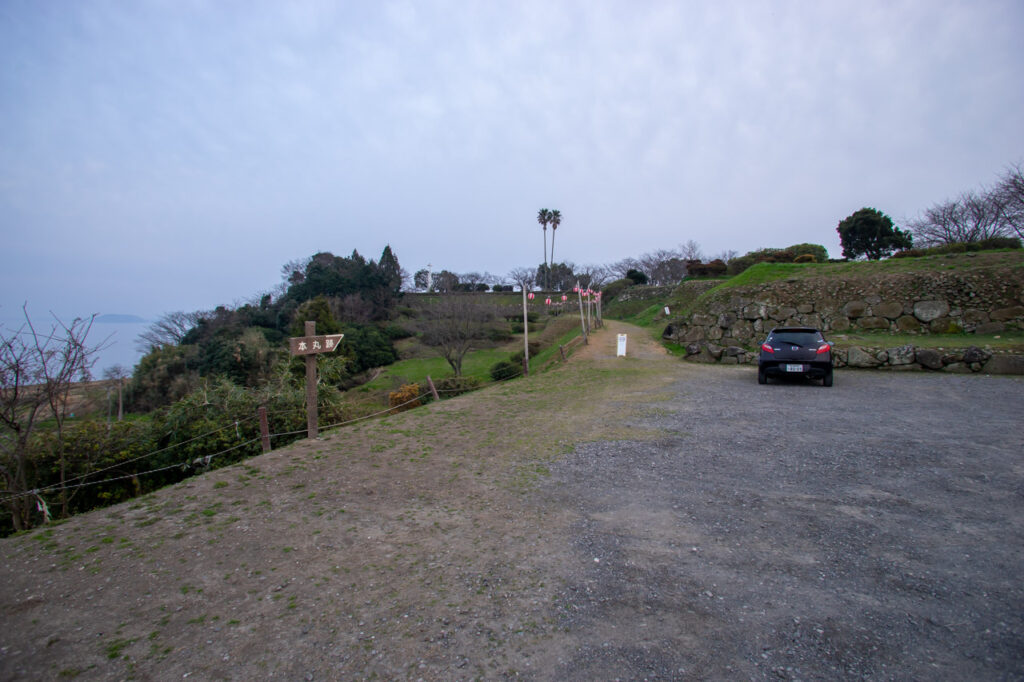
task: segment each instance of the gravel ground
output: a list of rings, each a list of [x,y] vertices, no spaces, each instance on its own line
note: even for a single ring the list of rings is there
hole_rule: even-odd
[[[576,511],[570,539],[580,567],[560,597],[562,624],[577,637],[577,654],[565,659],[551,679],[680,679],[684,678],[821,679],[1024,679],[1024,429],[1021,424],[1024,383],[1015,378],[842,371],[831,390],[807,383],[757,385],[753,368],[694,367],[672,386],[673,398],[649,407],[634,425],[663,430],[667,437],[657,442],[600,442],[581,446],[557,466],[538,498]]]
[[[1024,679],[1024,430],[1021,426],[1024,378],[839,371],[833,389],[805,383],[757,385],[755,368],[690,365],[673,358],[634,326],[611,323],[556,370],[304,441],[112,507],[0,542],[0,680],[337,680],[346,679],[470,680],[905,679]],[[629,358],[615,358],[615,333],[629,332]]]

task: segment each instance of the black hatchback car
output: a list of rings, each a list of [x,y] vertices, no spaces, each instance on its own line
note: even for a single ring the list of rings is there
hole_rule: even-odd
[[[833,383],[832,348],[818,329],[807,327],[781,327],[772,330],[760,348],[758,371],[758,384],[767,384],[769,377],[802,377],[822,380],[822,386],[831,387]]]

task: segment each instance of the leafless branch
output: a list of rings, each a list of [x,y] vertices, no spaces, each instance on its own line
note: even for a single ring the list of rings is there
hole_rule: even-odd
[[[136,340],[136,348],[141,352],[146,353],[165,346],[179,345],[185,336],[198,322],[203,313],[198,312],[190,312],[178,311],[165,314],[150,326],[148,330],[140,334]]]

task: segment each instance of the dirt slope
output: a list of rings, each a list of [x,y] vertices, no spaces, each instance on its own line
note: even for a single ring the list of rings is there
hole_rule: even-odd
[[[615,333],[626,327],[613,322],[563,367],[549,373],[327,434],[121,505],[72,519],[65,524],[0,542],[0,608],[5,624],[0,639],[0,678],[179,679],[187,675],[205,679],[332,679],[369,676],[439,679],[497,675],[529,666],[528,653],[556,630],[549,604],[555,589],[549,578],[567,549],[552,540],[566,521],[560,514],[527,503],[527,492],[545,475],[550,462],[583,440],[620,436],[625,428],[615,417],[629,401],[665,384],[668,371],[685,371],[636,328],[630,338],[630,352],[664,360],[663,370],[615,357]]]

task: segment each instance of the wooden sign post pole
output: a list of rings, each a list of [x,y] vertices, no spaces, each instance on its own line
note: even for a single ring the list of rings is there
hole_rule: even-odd
[[[524,345],[523,372],[523,376],[528,376],[529,372],[529,357],[528,324],[529,326],[527,307],[527,292],[525,282],[521,284],[523,300],[523,314],[524,336]]]
[[[582,301],[582,290],[579,286],[579,282],[577,280],[576,289],[578,294],[579,306],[581,321],[582,336],[584,345],[588,345],[588,333]]]
[[[315,329],[316,325],[315,321],[305,321],[305,337],[293,337],[288,340],[291,355],[305,355],[306,381],[307,428],[309,438],[315,438],[318,434],[317,409],[317,354],[335,351],[344,335],[340,334],[317,336]]]
[[[316,438],[318,434],[317,387],[317,354],[305,355],[306,393],[308,438]],[[304,333],[306,337],[316,336],[316,321],[305,321]]]

